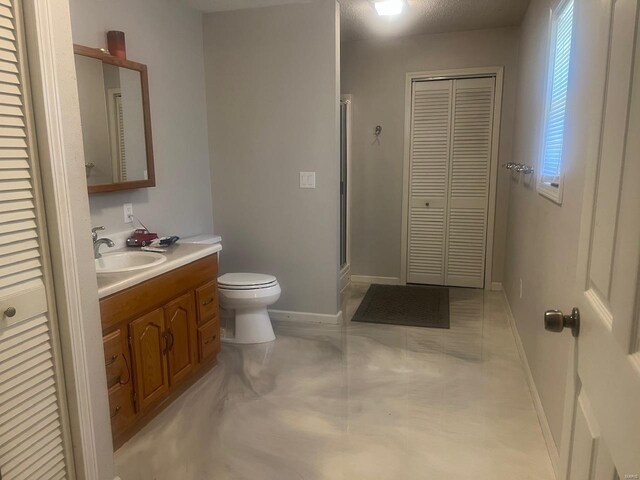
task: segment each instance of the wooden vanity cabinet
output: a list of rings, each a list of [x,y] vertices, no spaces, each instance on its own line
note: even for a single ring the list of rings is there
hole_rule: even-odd
[[[114,444],[117,448],[184,391],[191,384],[215,365],[217,354],[220,350],[220,332],[217,290],[217,255],[214,254],[102,299],[100,303],[104,340],[105,358]]]

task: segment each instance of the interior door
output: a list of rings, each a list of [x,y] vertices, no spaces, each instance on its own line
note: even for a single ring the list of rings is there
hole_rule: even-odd
[[[168,339],[165,334],[164,311],[159,309],[135,320],[130,323],[131,346],[133,356],[138,409],[143,410],[165,396],[169,388],[169,383],[166,358],[166,353],[168,345]]]
[[[414,82],[412,86],[412,98],[409,197],[407,244],[407,283],[445,284],[445,229],[448,189],[448,174],[450,150],[451,101],[453,89],[453,82],[449,80],[438,81]]]
[[[483,288],[484,283],[489,190],[492,144],[495,77],[486,78],[456,79],[453,84],[451,139],[451,149],[449,166],[448,205],[446,224],[446,237],[445,284],[451,286]]]
[[[169,339],[168,357],[169,377],[169,381],[170,385],[175,385],[188,376],[193,370],[197,361],[196,354],[197,337],[196,328],[196,322],[194,308],[194,297],[193,293],[189,293],[180,297],[164,307],[165,322]]]
[[[48,256],[48,252],[31,110],[20,1],[2,0],[0,4],[0,479],[48,479],[75,478],[64,396],[64,387]]]
[[[407,259],[407,283],[417,283],[480,288],[484,286],[490,171],[492,148],[495,86],[495,77],[413,82],[412,98]]]
[[[564,432],[572,440],[565,442],[567,477],[572,480],[640,479],[640,362],[639,343],[640,187],[640,45],[638,41],[638,0],[614,0],[605,2],[591,2],[601,10],[594,14],[607,32],[598,44],[608,46],[603,69],[597,69],[597,58],[592,50],[588,56],[592,75],[606,75],[599,153],[587,170],[576,287],[576,300],[580,313],[581,326],[576,345],[574,374],[570,380],[568,404],[572,405],[573,415],[567,415]],[[586,4],[575,3],[578,22],[585,19],[588,12]],[[578,24],[586,36],[598,35],[598,29]],[[570,139],[574,142],[585,141],[577,131]],[[586,40],[578,33],[577,42]]]

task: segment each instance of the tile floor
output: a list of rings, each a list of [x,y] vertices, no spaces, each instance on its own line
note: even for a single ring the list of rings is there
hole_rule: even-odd
[[[445,330],[353,323],[342,327],[276,324],[277,340],[270,344],[247,346],[224,345],[217,368],[209,373],[116,453],[117,472],[123,480],[440,480],[461,479],[486,480],[553,480],[552,469],[511,331],[502,294],[468,289],[451,289],[451,330]],[[344,302],[345,317],[350,319],[366,291],[366,287],[353,285]]]

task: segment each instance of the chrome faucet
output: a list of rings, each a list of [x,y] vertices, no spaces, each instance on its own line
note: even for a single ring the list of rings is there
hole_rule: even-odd
[[[106,228],[104,226],[101,226],[92,228],[92,238],[93,242],[94,258],[97,259],[101,258],[102,255],[100,254],[99,249],[101,245],[106,244],[110,248],[115,246],[114,242],[108,238],[98,238],[98,231],[102,231]]]

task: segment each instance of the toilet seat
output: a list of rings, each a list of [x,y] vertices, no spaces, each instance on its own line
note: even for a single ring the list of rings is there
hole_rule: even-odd
[[[224,343],[251,344],[270,342],[276,339],[269,316],[268,307],[274,304],[280,298],[281,288],[275,276],[262,274],[248,273],[228,273],[218,277],[218,290],[221,313],[221,319],[224,319],[224,329],[221,338]]]
[[[231,290],[252,290],[268,288],[272,287],[278,284],[276,277],[272,275],[251,273],[228,273],[218,277],[218,285],[220,289]]]

